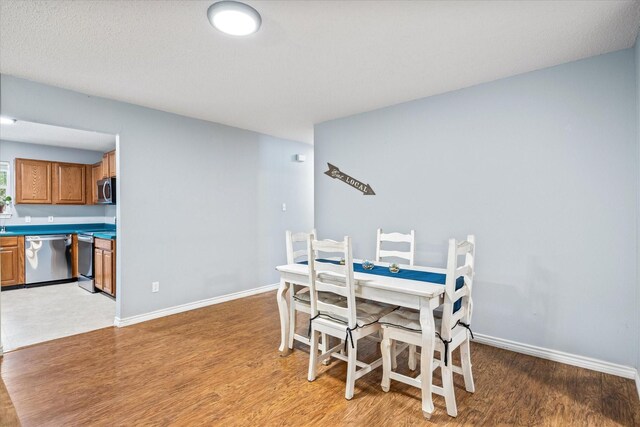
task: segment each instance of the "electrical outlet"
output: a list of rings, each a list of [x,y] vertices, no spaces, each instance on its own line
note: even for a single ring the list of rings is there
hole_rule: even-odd
[[[25,216],[25,223],[31,223],[31,216]]]
[[[159,282],[152,282],[152,292],[159,292]]]
[[[286,203],[282,203],[282,211],[285,212],[287,210]]]
[[[54,217],[53,216],[49,216],[48,218],[48,222],[51,223],[55,222],[54,221]]]

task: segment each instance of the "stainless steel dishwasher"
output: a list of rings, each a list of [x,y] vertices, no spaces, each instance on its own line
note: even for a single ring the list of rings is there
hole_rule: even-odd
[[[92,232],[85,232],[87,233],[78,234],[78,270],[79,274],[78,281],[78,285],[82,288],[92,293],[96,292],[94,281],[93,267],[94,245],[94,238]]]
[[[57,281],[63,281],[72,279],[71,252],[72,239],[70,234],[62,234],[64,235],[25,236],[25,277],[27,285],[37,283]]]

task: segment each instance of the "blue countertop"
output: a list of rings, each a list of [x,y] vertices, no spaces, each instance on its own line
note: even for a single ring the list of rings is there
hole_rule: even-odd
[[[112,232],[98,232],[94,233],[94,237],[96,238],[109,239],[116,239],[116,232],[114,231]]]
[[[94,237],[106,239],[116,239],[115,225],[103,223],[91,223],[89,224],[50,224],[44,225],[7,225],[5,233],[0,233],[0,237],[9,236],[34,235],[67,234],[77,234],[91,231],[95,232]]]

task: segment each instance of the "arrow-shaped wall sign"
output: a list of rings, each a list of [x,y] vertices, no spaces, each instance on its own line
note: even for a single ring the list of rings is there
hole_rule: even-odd
[[[363,193],[363,195],[374,195],[376,194],[370,186],[369,184],[365,184],[346,174],[342,172],[335,166],[329,163],[328,164],[329,170],[325,172],[325,174],[335,179],[338,179],[342,181]]]

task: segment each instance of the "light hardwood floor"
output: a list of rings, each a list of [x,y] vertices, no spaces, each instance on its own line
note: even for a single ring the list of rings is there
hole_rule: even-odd
[[[36,345],[5,354],[1,364],[1,375],[7,392],[0,386],[0,425],[16,424],[13,406],[23,426],[53,426],[212,425],[237,426],[293,425],[336,426],[425,425],[420,409],[419,390],[393,381],[389,394],[380,390],[381,373],[379,369],[356,382],[356,395],[352,401],[344,400],[345,364],[338,361],[320,369],[316,382],[307,382],[308,352],[298,348],[286,358],[278,354],[279,328],[275,293],[271,292],[123,328],[107,328]],[[435,397],[436,411],[431,422],[444,425],[594,425],[640,425],[640,404],[633,381],[473,343],[472,356],[477,393],[465,392],[461,378],[455,378],[459,416],[455,419],[447,417],[442,397]],[[365,342],[363,356],[372,358],[376,351],[374,342]],[[300,320],[298,328],[306,330],[306,321]],[[406,355],[398,362],[406,368]]]

